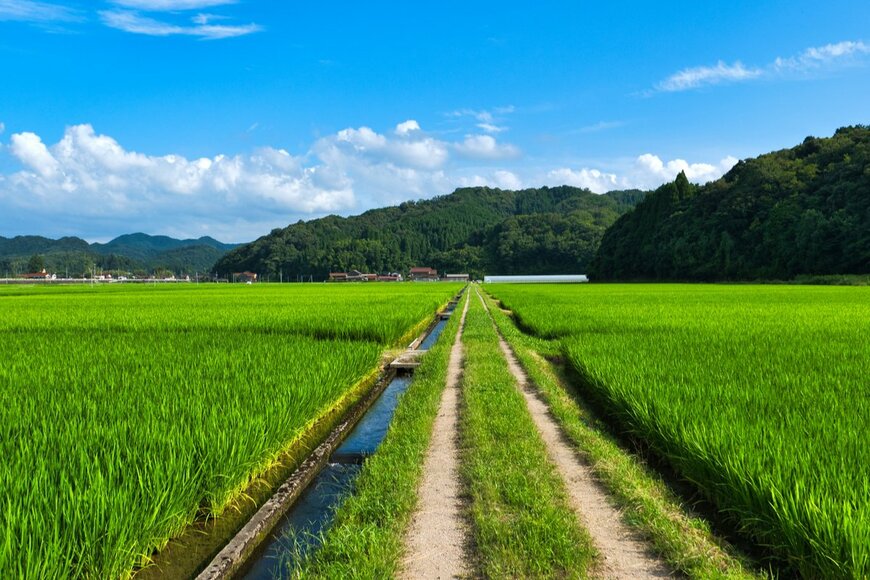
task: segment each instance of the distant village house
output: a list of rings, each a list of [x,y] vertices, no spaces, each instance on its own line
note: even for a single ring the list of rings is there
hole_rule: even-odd
[[[39,272],[29,273],[23,274],[23,278],[30,280],[55,280],[57,275],[51,274],[46,272],[45,267]]]
[[[239,282],[247,283],[252,282],[256,282],[258,278],[257,273],[247,271],[239,273],[233,273],[233,277],[234,281]]]
[[[470,278],[468,274],[462,273],[464,274],[445,274],[444,280],[450,282],[468,282]]]
[[[409,279],[413,281],[438,281],[439,279],[437,270],[427,267],[411,267],[409,275]]]
[[[329,274],[329,282],[358,282],[377,281],[379,275],[370,273],[363,273],[357,270],[352,270],[349,272],[333,272]]]

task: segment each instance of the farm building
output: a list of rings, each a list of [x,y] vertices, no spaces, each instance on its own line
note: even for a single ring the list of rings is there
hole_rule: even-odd
[[[238,273],[233,273],[233,277],[234,281],[241,282],[256,282],[258,277],[256,273],[248,271]]]
[[[413,281],[438,281],[439,279],[437,270],[429,267],[411,267],[409,275],[409,279]]]
[[[538,276],[528,275],[518,275],[516,276],[484,276],[484,283],[584,283],[589,281],[587,275],[542,275]]]
[[[470,278],[468,274],[445,274],[444,280],[450,282],[468,282]]]
[[[364,273],[357,270],[352,270],[349,272],[336,272],[330,273],[328,281],[333,282],[357,282],[374,281],[378,280],[378,274]]]
[[[399,273],[390,273],[377,276],[377,281],[388,282],[400,282],[403,280],[403,276]]]
[[[56,275],[54,274],[47,273],[44,268],[39,272],[29,273],[23,274],[23,278],[30,280],[52,280],[56,279]]]

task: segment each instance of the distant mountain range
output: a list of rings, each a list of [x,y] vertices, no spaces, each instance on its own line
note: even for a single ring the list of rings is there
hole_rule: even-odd
[[[76,276],[90,272],[94,268],[102,270],[139,272],[149,274],[159,270],[190,274],[210,271],[215,262],[240,244],[226,244],[207,236],[196,239],[181,240],[165,236],[153,236],[142,233],[134,233],[120,236],[106,243],[90,243],[78,237],[64,237],[56,240],[39,236],[18,236],[10,238],[0,237],[0,276],[7,272],[19,274],[33,270],[38,265],[51,272]]]

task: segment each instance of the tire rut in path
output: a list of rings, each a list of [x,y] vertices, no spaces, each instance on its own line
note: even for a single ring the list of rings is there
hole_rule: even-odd
[[[412,519],[406,541],[406,548],[401,577],[409,579],[430,578],[451,578],[468,576],[470,569],[466,555],[467,527],[462,515],[461,486],[459,472],[459,391],[463,357],[461,337],[470,300],[469,296],[463,309],[458,330],[449,357],[446,383],[433,429],[433,433],[423,467],[423,476],[418,492],[418,505]]]
[[[501,349],[524,397],[531,416],[546,446],[548,454],[565,482],[571,505],[586,528],[601,556],[601,562],[592,572],[593,577],[628,579],[677,577],[663,561],[651,554],[646,543],[622,522],[620,511],[611,504],[606,493],[597,481],[591,470],[577,454],[550,413],[547,405],[538,395],[510,347],[497,329]],[[488,307],[482,297],[478,295],[488,312]]]

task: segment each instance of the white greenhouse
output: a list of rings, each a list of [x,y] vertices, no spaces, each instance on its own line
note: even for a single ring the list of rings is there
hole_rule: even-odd
[[[538,276],[530,275],[518,275],[516,276],[484,276],[484,283],[584,283],[589,281],[587,275],[542,275]]]

